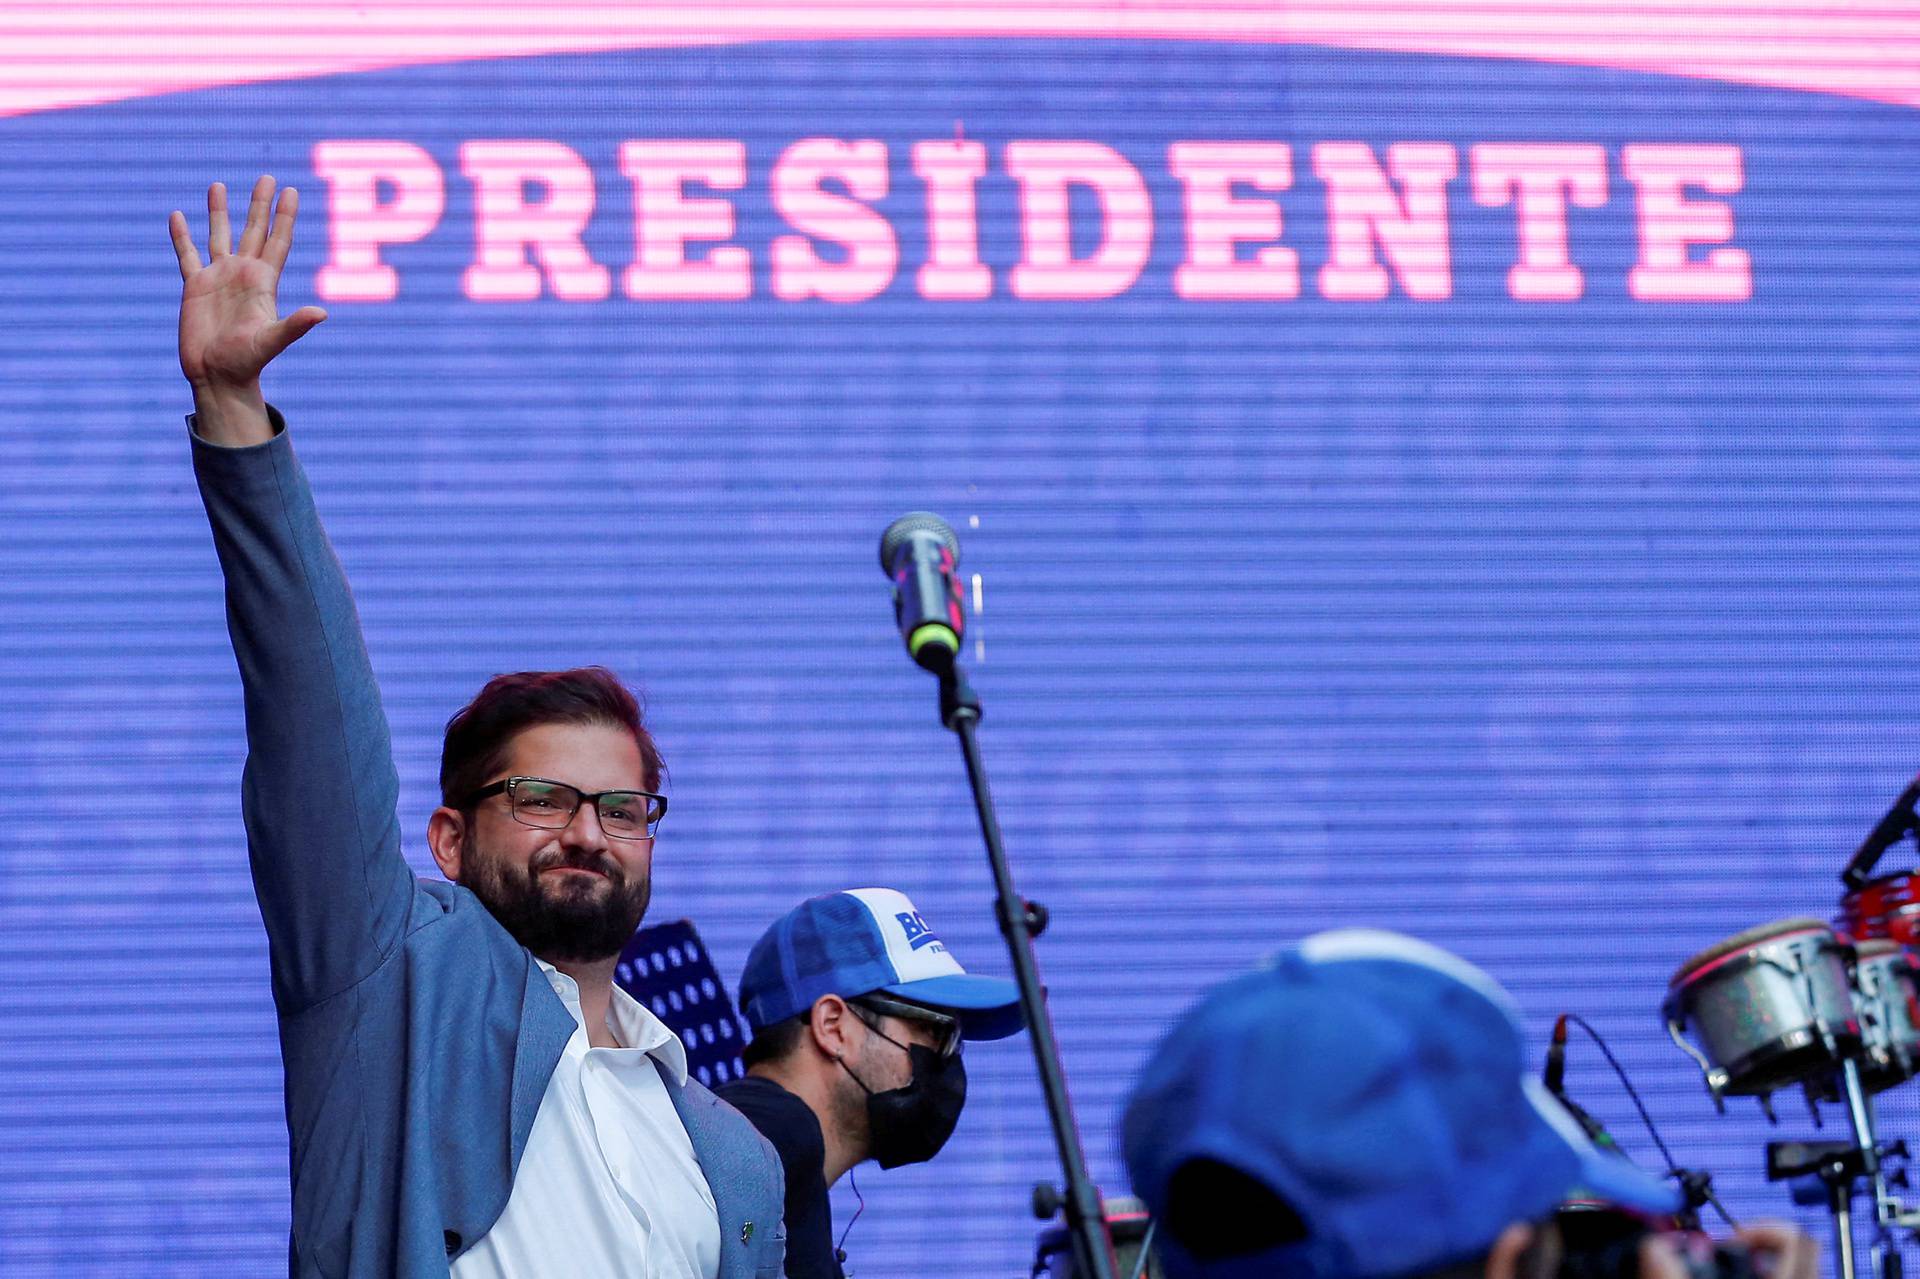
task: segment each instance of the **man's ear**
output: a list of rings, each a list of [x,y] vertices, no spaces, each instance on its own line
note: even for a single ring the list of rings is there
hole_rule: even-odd
[[[854,1016],[843,998],[829,993],[815,1001],[809,1013],[809,1029],[816,1048],[825,1056],[834,1059],[842,1059],[849,1046],[849,1023]]]
[[[451,882],[461,883],[462,858],[467,830],[465,818],[458,810],[444,806],[436,809],[429,818],[427,833],[429,846],[435,861],[444,876]]]
[[[1524,1222],[1514,1222],[1507,1227],[1495,1241],[1487,1257],[1483,1279],[1533,1279],[1529,1272],[1533,1267],[1523,1265],[1522,1259],[1535,1239],[1535,1228]]]

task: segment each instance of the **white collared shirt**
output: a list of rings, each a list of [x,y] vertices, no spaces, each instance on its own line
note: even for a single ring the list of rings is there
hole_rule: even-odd
[[[612,991],[609,1026],[624,1048],[594,1048],[589,1042],[575,981],[546,962],[535,960],[578,1023],[542,1099],[504,1211],[488,1233],[450,1266],[452,1279],[628,1279],[717,1279],[720,1239],[715,1202],[654,1060],[684,1085],[688,1070],[683,1044],[659,1019],[616,986]]]

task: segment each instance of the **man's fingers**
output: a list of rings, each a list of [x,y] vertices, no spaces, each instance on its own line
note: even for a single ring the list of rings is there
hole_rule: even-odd
[[[237,251],[240,256],[258,256],[268,236],[268,223],[275,181],[270,175],[263,175],[257,181],[252,191],[247,218]]]
[[[278,272],[283,269],[290,251],[298,206],[298,189],[289,187],[282,189],[270,233],[261,256]]]
[[[227,205],[227,193],[224,184],[216,182],[210,185],[207,198],[209,222],[209,260],[216,260],[231,253],[231,233]]]
[[[177,256],[183,281],[201,268],[202,264],[195,246],[192,241],[187,220],[183,213],[177,210],[170,213],[169,224],[170,234]]]
[[[1772,1255],[1772,1266],[1762,1272],[1775,1279],[1816,1279],[1818,1267],[1818,1246],[1811,1237],[1789,1224],[1782,1222],[1755,1222],[1737,1231],[1735,1237],[1754,1251]]]
[[[1638,1274],[1641,1279],[1687,1279],[1688,1269],[1671,1238],[1657,1234],[1650,1234],[1641,1239],[1638,1251]]]
[[[276,322],[263,332],[260,339],[260,347],[265,357],[263,363],[276,357],[295,341],[327,318],[325,311],[318,307],[307,306]]]

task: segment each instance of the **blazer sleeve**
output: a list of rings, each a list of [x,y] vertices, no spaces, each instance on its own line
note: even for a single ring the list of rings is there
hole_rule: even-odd
[[[291,448],[279,412],[269,409],[276,436],[264,444],[229,449],[192,436],[195,471],[223,573],[229,632],[242,679],[248,751],[241,794],[252,877],[269,940],[275,998],[282,1015],[291,1015],[352,986],[379,966],[403,937],[416,883],[401,854],[396,812],[398,786],[388,729],[348,585],[317,516],[303,471]]]

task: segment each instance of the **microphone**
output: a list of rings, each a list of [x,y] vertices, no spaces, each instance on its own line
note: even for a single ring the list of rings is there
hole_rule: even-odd
[[[1576,1122],[1591,1142],[1603,1149],[1618,1150],[1618,1146],[1599,1121],[1570,1099],[1565,1092],[1564,1083],[1569,1014],[1562,1014],[1556,1021],[1548,1049],[1543,1077],[1544,1087]]]
[[[950,675],[959,654],[964,627],[961,589],[956,571],[959,558],[959,540],[950,526],[935,514],[912,511],[887,526],[880,543],[879,556],[883,571],[893,583],[896,621],[909,654],[918,665],[939,675]]]
[[[1844,885],[1850,890],[1858,891],[1869,881],[1873,867],[1883,853],[1920,825],[1920,812],[1916,812],[1916,803],[1920,801],[1920,776],[1917,776],[1898,797],[1858,847],[1841,876]]]
[[[1559,1098],[1564,1098],[1564,1083],[1566,1048],[1568,1037],[1568,1015],[1562,1014],[1555,1023],[1547,1053],[1543,1081],[1547,1090]]]

